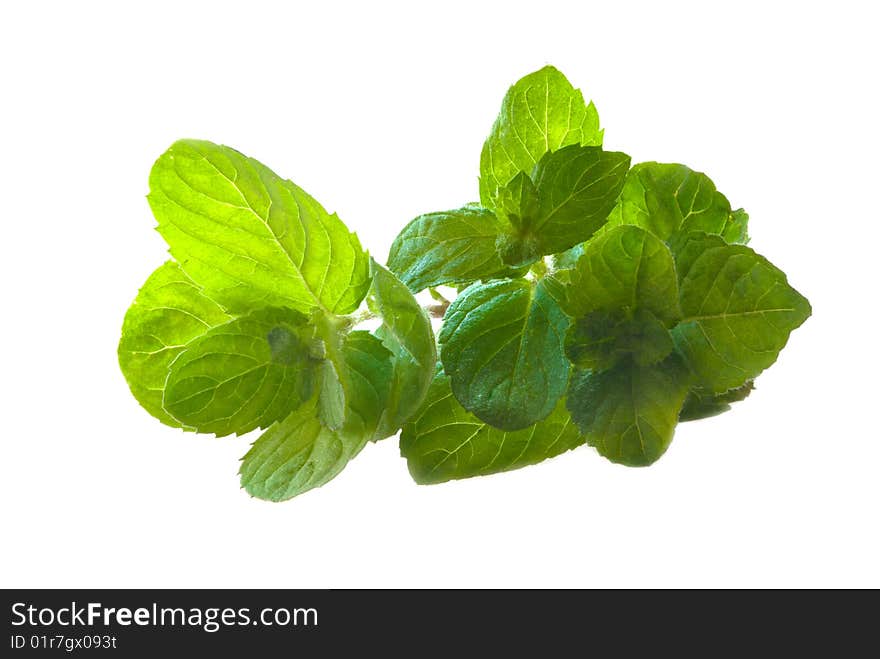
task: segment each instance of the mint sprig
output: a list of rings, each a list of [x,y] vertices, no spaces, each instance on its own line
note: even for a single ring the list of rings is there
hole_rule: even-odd
[[[296,496],[333,479],[368,443],[401,433],[400,448],[417,483],[435,483],[517,469],[588,443],[610,461],[629,466],[648,466],[665,454],[679,422],[716,416],[750,395],[760,374],[774,363],[792,333],[812,314],[809,302],[788,283],[786,275],[749,246],[748,213],[732,206],[708,176],[678,163],[643,162],[632,166],[628,154],[604,149],[597,110],[559,71],[548,65],[511,86],[480,154],[479,202],[417,216],[402,229],[391,247],[387,269],[374,261],[340,219],[295,184],[234,149],[198,140],[180,140],[157,160],[151,172],[149,202],[173,258],[150,275],[125,317],[118,353],[120,366],[137,401],[165,425],[220,437],[264,430],[241,461],[241,485],[253,496],[277,502]],[[434,301],[424,310],[414,295],[427,289]],[[443,284],[458,290],[455,298],[437,290]],[[441,320],[436,336],[427,312]]]

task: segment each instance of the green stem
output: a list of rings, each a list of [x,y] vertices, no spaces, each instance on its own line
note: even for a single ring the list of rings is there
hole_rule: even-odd
[[[449,305],[450,301],[444,296],[434,287],[429,287],[429,293],[433,299],[443,304]]]
[[[377,315],[367,308],[358,310],[346,317],[348,322],[348,327],[354,327],[363,322],[377,317]]]

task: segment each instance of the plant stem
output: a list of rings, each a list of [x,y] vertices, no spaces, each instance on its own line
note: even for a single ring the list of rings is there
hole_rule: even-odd
[[[444,296],[434,287],[429,287],[429,293],[433,299],[448,306],[451,302]]]
[[[362,322],[378,317],[370,309],[364,308],[366,309],[361,309],[353,313],[348,316],[352,327],[356,326]]]

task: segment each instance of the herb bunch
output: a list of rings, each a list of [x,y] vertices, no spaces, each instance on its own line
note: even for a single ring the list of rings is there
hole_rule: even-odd
[[[417,482],[431,483],[512,469],[541,461],[587,442],[611,461],[631,466],[651,465],[667,450],[678,422],[719,414],[752,392],[754,379],[777,359],[791,332],[810,316],[810,303],[787,283],[786,275],[746,245],[748,214],[732,207],[707,176],[679,164],[645,162],[631,166],[627,154],[604,150],[597,112],[557,69],[546,67],[521,79],[509,89],[480,156],[480,202],[415,218],[398,234],[387,264],[412,291],[446,284],[464,289],[448,308],[439,335],[441,365],[423,406],[402,431],[401,449]]]
[[[651,465],[667,450],[678,422],[720,414],[752,392],[754,379],[775,361],[790,335],[812,313],[809,304],[774,265],[748,247],[748,214],[732,207],[707,176],[683,165],[648,162],[632,165],[626,153],[605,150],[597,110],[557,69],[546,67],[519,80],[508,92],[480,156],[479,202],[419,216],[406,225],[392,245],[387,269],[372,260],[342,222],[295,184],[231,148],[197,140],[179,140],[151,169],[149,202],[173,258],[150,275],[125,317],[118,352],[121,368],[139,404],[166,425],[219,436],[265,430],[241,461],[241,484],[251,495],[277,502],[329,482],[369,442],[401,433],[400,448],[417,483],[434,483],[523,467],[588,443],[609,460],[631,466]],[[436,341],[429,317],[414,296],[427,289],[445,312]],[[459,293],[450,303],[438,287],[451,287]],[[366,319],[379,319],[376,330],[363,329]]]

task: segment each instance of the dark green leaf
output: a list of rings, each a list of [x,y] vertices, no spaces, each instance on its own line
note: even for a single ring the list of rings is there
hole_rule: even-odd
[[[538,196],[538,213],[524,229],[537,240],[538,255],[559,253],[587,240],[605,223],[621,192],[630,163],[630,157],[624,153],[604,151],[599,147],[588,147],[572,145],[547,154],[538,162],[533,176]]]
[[[499,192],[496,214],[501,220],[508,223],[514,232],[524,232],[529,230],[533,219],[537,217],[539,213],[538,202],[538,192],[528,173],[522,172],[516,176],[503,188]]]
[[[576,371],[573,376],[567,399],[567,406],[575,422],[586,436],[588,442],[610,461],[630,466],[648,466],[661,457],[670,444],[688,388],[687,372],[674,355],[660,364],[644,367],[625,361],[605,372]]]
[[[709,396],[702,396],[693,391],[688,394],[681,411],[679,418],[680,422],[696,420],[716,416],[730,410],[732,403],[744,400],[755,388],[752,380],[742,386],[719,395]]]
[[[389,267],[414,293],[436,285],[462,283],[504,274],[510,270],[502,261],[498,246],[505,234],[504,226],[491,211],[474,206],[467,206],[457,210],[426,214],[413,219],[399,234],[391,246],[388,262]]]
[[[623,359],[630,358],[638,365],[645,366],[657,363],[670,354],[674,347],[671,335],[666,326],[649,311],[638,310],[634,313],[596,311],[576,320],[572,325],[566,337],[566,354],[577,368],[599,371],[610,368]]]
[[[633,312],[638,309],[650,312],[663,322],[673,322],[680,315],[675,267],[671,253],[664,243],[643,229],[633,226],[621,226],[602,233],[584,246],[584,253],[573,268],[555,273],[548,283],[552,294],[571,318],[579,318],[596,311],[616,312],[623,310]]]
[[[440,335],[441,357],[452,384],[452,390],[463,406],[484,421],[504,430],[517,430],[533,424],[549,415],[566,388],[569,365],[563,350],[563,340],[569,321],[545,291],[543,284],[522,280],[510,280],[475,284],[458,297],[448,309]]]

